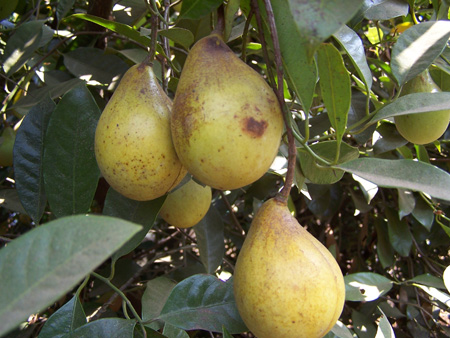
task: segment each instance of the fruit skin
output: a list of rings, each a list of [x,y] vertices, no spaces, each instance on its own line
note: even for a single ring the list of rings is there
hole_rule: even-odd
[[[0,137],[0,166],[12,166],[13,164],[13,148],[15,140],[16,135],[12,127],[8,126],[6,127],[5,127]]]
[[[95,137],[95,155],[102,174],[106,180],[114,189],[128,198],[141,201],[155,199],[167,193],[181,181],[186,173],[177,156],[171,139],[170,124],[170,100],[160,86],[150,66],[142,64],[132,67],[125,73],[114,93],[104,110],[98,122]]]
[[[441,111],[436,111],[413,114],[401,115],[394,117],[396,127],[399,133],[407,140],[412,143],[421,145],[433,142],[442,136],[447,129],[450,118],[450,110],[443,110]],[[407,82],[403,87],[402,92],[402,96],[408,94],[420,92],[427,92],[432,93],[441,91],[440,89],[432,79],[427,69],[415,78]]]
[[[191,180],[168,195],[160,211],[161,217],[168,223],[179,228],[189,228],[201,221],[208,211],[211,203],[212,195],[211,188],[207,186],[198,185],[195,181]]]
[[[342,311],[345,298],[345,288],[342,273],[335,259],[323,245],[305,230],[291,214],[285,203],[279,201],[274,198],[265,202],[256,214],[238,257],[234,274],[234,293],[239,312],[247,327],[259,338],[307,338],[323,337],[334,326]]]
[[[283,116],[275,93],[260,75],[239,59],[225,43],[219,34],[214,33],[198,41],[191,50],[185,63],[178,85],[173,105],[171,126],[174,145],[181,162],[196,179],[206,185],[222,190],[239,188],[252,183],[261,177],[269,168],[277,154],[283,129]]]

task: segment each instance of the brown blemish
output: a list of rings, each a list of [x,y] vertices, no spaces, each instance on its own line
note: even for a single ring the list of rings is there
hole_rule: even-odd
[[[219,37],[215,36],[210,36],[206,41],[205,48],[207,52],[213,53],[222,52],[220,53],[227,52],[232,52],[229,48]]]
[[[267,121],[263,120],[258,121],[256,120],[252,117],[248,117],[243,120],[243,125],[242,130],[251,136],[255,138],[257,137],[261,137],[264,133],[267,128],[268,124]]]

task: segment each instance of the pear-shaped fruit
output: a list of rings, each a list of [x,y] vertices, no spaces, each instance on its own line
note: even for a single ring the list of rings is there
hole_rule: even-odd
[[[442,136],[446,130],[448,126],[450,118],[450,110],[444,110],[440,111],[436,111],[413,114],[401,115],[394,117],[396,127],[399,133],[408,141],[415,144],[425,144],[433,142]],[[403,86],[401,95],[410,94],[420,92],[425,92],[432,93],[441,91],[440,89],[432,79],[428,70],[425,71],[409,81]]]
[[[238,257],[234,274],[234,293],[239,312],[247,327],[259,338],[315,338],[322,337],[334,326],[342,311],[345,298],[345,288],[342,273],[335,259],[325,247],[302,227],[290,213],[286,204],[274,198],[265,202],[256,214]]]
[[[106,180],[114,189],[128,198],[141,201],[154,199],[167,193],[179,183],[185,175],[186,171],[179,161],[172,143],[170,127],[170,101],[160,86],[150,66],[141,64],[132,67],[125,73],[114,93],[104,110],[98,122],[95,137],[95,155],[102,174]]]
[[[275,94],[271,88],[259,74],[239,59],[225,43],[220,35],[213,33],[197,42],[191,50],[185,63],[178,85],[172,112],[172,135],[175,148],[182,163],[195,178],[206,185],[219,189],[235,189],[249,184],[260,178],[270,167],[278,151],[283,127],[283,119],[281,110]]]
[[[160,211],[160,215],[167,223],[180,228],[186,228],[194,226],[203,219],[210,207],[212,196],[211,188],[207,186],[198,185],[195,181],[191,180],[168,195]]]
[[[13,164],[13,148],[15,140],[16,135],[12,127],[8,126],[6,127],[5,127],[0,137],[0,166],[12,166]]]

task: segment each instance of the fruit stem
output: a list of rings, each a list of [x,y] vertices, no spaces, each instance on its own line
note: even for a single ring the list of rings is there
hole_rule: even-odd
[[[153,61],[155,57],[157,41],[158,21],[158,17],[156,14],[152,14],[150,19],[151,23],[151,47],[149,53],[145,59],[142,63],[143,64],[153,67]]]
[[[290,194],[290,191],[294,181],[294,177],[297,151],[296,148],[294,135],[290,124],[289,111],[286,107],[284,96],[284,90],[283,86],[284,82],[283,77],[283,70],[281,53],[273,11],[270,0],[264,0],[264,3],[274,49],[275,59],[275,65],[277,73],[277,89],[275,92],[283,112],[283,117],[286,129],[288,141],[288,168],[285,180],[285,183],[282,189],[275,198],[279,201],[287,204],[288,198]]]
[[[217,11],[217,23],[213,31],[212,30],[212,34],[219,34],[222,38],[224,35],[225,23],[224,4],[220,5]]]

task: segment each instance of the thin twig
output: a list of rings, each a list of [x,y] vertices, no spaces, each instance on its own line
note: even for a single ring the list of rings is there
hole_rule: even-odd
[[[224,191],[220,191],[220,193],[221,197],[230,213],[232,219],[234,224],[238,228],[241,233],[241,234],[245,234],[245,232],[237,219],[235,214],[226,196],[223,192]]]

